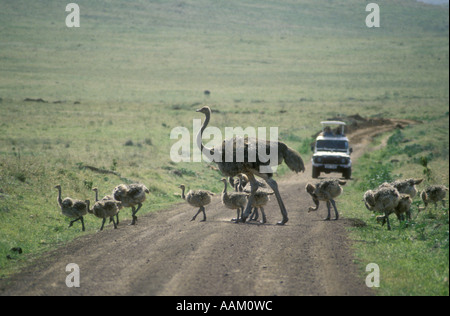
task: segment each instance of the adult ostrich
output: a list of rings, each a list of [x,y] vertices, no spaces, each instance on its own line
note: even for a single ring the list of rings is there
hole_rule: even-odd
[[[276,224],[283,225],[288,221],[287,211],[279,192],[277,182],[272,178],[273,174],[271,167],[280,164],[284,161],[291,170],[297,173],[305,171],[304,163],[300,155],[295,151],[283,143],[278,141],[274,142],[253,138],[236,136],[230,139],[225,139],[221,145],[209,148],[203,145],[202,140],[203,133],[209,123],[211,115],[211,110],[207,105],[196,111],[205,114],[206,118],[197,136],[197,144],[201,151],[216,163],[219,169],[224,176],[233,177],[241,173],[247,175],[251,186],[251,191],[246,208],[241,217],[241,221],[245,222],[248,217],[251,213],[254,197],[258,188],[258,184],[255,175],[264,179],[274,192],[282,215],[282,220]],[[268,153],[272,153],[276,149],[278,154],[276,164],[270,159],[259,159],[263,157],[267,158]]]

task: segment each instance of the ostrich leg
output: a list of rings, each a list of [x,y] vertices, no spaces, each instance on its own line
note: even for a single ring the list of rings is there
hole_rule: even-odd
[[[328,213],[327,217],[324,219],[327,221],[329,221],[331,217],[330,211],[331,212],[330,208],[331,206],[329,201],[326,202]]]
[[[132,221],[130,225],[135,225],[137,220],[137,218],[136,214],[140,209],[142,206],[141,202],[140,204],[139,202],[137,210],[136,208],[135,210],[133,206],[132,209]]]
[[[253,210],[252,214],[251,215],[249,220],[253,220],[257,221],[259,217],[259,215],[258,208],[254,207]]]
[[[85,227],[83,215],[82,217],[81,215],[80,220],[82,224],[82,231],[84,232],[85,231]]]
[[[118,213],[114,216],[116,216],[116,223],[118,226],[119,222],[119,213]],[[109,223],[113,222],[113,217],[110,217],[110,219]]]
[[[198,211],[191,220],[192,221],[194,221],[199,213],[201,212],[201,208],[200,207]]]
[[[117,229],[117,225],[115,219],[114,221],[114,217],[112,217],[113,225],[114,225],[114,229]]]
[[[73,226],[73,222],[74,223],[77,221],[81,221],[82,223],[82,231],[85,231],[84,221],[82,216],[74,220],[70,221],[70,223],[68,227],[72,227]]]
[[[106,218],[105,217],[102,221],[102,224],[100,230],[101,232],[103,230],[105,222],[106,222]]]
[[[267,178],[269,179],[266,179],[267,184],[271,187],[274,192],[278,202],[282,216],[283,216],[282,221],[278,222],[277,225],[283,225],[289,220],[287,215],[287,211],[283,202],[280,194],[278,188],[276,181],[271,178]]]
[[[248,202],[246,206],[245,211],[242,212],[241,217],[242,222],[244,222],[245,223],[247,218],[250,216],[252,209],[253,202],[254,200],[254,196],[258,188],[258,184],[255,178],[252,174],[247,174],[248,177],[250,181],[251,189],[251,193],[248,199]]]
[[[203,213],[203,220],[201,220],[202,222],[206,221],[206,216],[205,207],[203,206],[200,208]]]
[[[234,222],[238,223],[241,218],[241,214],[243,214],[243,210],[240,208],[238,208],[236,212],[237,212],[237,216],[236,218],[232,218],[231,221]]]
[[[262,214],[262,218],[261,223],[264,224],[267,222],[266,216],[264,210],[264,209],[265,208],[261,207],[260,208]]]
[[[330,194],[328,193],[330,192],[322,192],[327,196],[327,200],[326,204],[327,202],[328,215],[326,219],[324,220],[330,220],[331,218],[331,202],[329,201],[333,201],[334,204],[334,201],[332,199]],[[337,211],[335,205],[334,206],[336,215],[337,217]]]
[[[391,227],[389,219],[389,214],[386,210],[385,214],[385,218],[387,223],[387,228],[390,232],[391,228]]]
[[[338,220],[339,218],[339,213],[338,213],[335,201],[332,199],[330,201],[333,206],[333,207],[335,211],[335,220]]]

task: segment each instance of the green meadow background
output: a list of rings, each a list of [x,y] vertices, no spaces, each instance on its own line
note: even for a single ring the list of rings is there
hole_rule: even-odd
[[[300,152],[306,161],[310,158],[309,146],[313,134],[320,129],[320,121],[329,117],[358,114],[362,116],[413,119],[422,123],[374,140],[374,151],[363,156],[355,166],[354,179],[340,199],[344,216],[364,219],[368,227],[349,229],[351,238],[365,241],[356,243],[355,254],[361,262],[362,276],[365,262],[381,262],[383,257],[389,259],[381,271],[390,276],[376,292],[381,295],[448,295],[448,207],[421,214],[405,228],[394,220],[392,233],[380,227],[361,202],[363,192],[383,180],[410,177],[426,177],[423,187],[431,183],[448,184],[449,104],[449,6],[431,6],[411,0],[375,1],[380,7],[381,28],[366,28],[366,0],[242,0],[214,1],[198,0],[170,1],[78,0],[81,28],[67,28],[64,1],[0,0],[0,277],[7,277],[44,252],[55,248],[83,234],[78,224],[67,230],[68,220],[61,215],[57,206],[55,184],[61,184],[64,196],[94,200],[93,186],[106,196],[119,183],[139,181],[146,184],[151,193],[140,214],[163,209],[180,201],[177,186],[183,182],[189,187],[201,187],[221,192],[220,174],[205,163],[173,163],[168,153],[175,140],[170,139],[170,131],[179,125],[192,131],[192,119],[203,117],[194,110],[208,104],[214,111],[211,124],[222,129],[226,126],[277,126],[281,140]],[[100,221],[89,216],[86,220],[87,233],[97,233]],[[386,138],[393,139],[381,149],[375,146]],[[104,174],[85,167],[89,166],[108,171]],[[23,248],[23,255],[10,250],[15,247]],[[287,167],[280,167],[279,176],[286,172]],[[130,212],[124,211],[121,218],[130,217]],[[416,211],[420,202],[417,197],[414,206]],[[28,98],[45,102],[29,102]]]

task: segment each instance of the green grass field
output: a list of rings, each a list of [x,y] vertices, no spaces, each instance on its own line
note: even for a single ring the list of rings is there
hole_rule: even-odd
[[[423,177],[423,168],[417,161],[422,156],[428,156],[432,177],[430,181],[448,185],[448,146],[449,66],[448,7],[426,5],[412,0],[377,1],[381,11],[381,28],[366,28],[366,1],[346,0],[331,1],[255,0],[216,2],[201,0],[169,1],[76,1],[80,7],[81,28],[66,28],[65,4],[58,1],[0,1],[0,278],[9,275],[43,252],[52,249],[83,234],[77,224],[67,230],[68,220],[61,216],[56,203],[55,184],[61,184],[64,196],[94,199],[92,187],[98,187],[101,194],[109,194],[113,187],[124,181],[138,181],[146,184],[152,192],[141,214],[162,209],[179,201],[177,186],[181,183],[220,192],[220,175],[206,164],[172,163],[168,154],[175,141],[169,138],[171,130],[179,125],[192,131],[192,118],[203,118],[194,111],[205,104],[221,112],[214,115],[212,124],[222,129],[226,126],[277,126],[280,138],[308,158],[308,144],[324,118],[358,113],[366,117],[393,117],[420,120],[424,123],[403,131],[411,157],[397,152],[379,153],[377,159],[386,163],[395,157],[401,161],[388,170],[392,177]],[[355,183],[345,191],[352,217],[370,215],[360,202],[363,188],[360,184],[371,158],[365,157],[355,168]],[[381,295],[444,294],[442,287],[422,281],[424,289],[420,291],[392,280]],[[436,278],[445,280],[443,257],[428,260],[438,263]],[[94,233],[100,226],[100,220],[86,218],[87,233]],[[439,226],[447,230],[446,282],[448,296],[448,212],[447,223]],[[359,249],[372,244],[368,241],[355,250],[359,256],[368,256],[373,250]],[[84,165],[115,171],[120,175],[93,172]],[[425,241],[415,252],[424,253],[435,246]],[[403,230],[394,229],[394,234],[407,234],[418,229],[409,227]],[[356,239],[368,239],[366,232],[355,229]],[[372,223],[371,228],[384,236],[390,236],[382,229]],[[47,102],[24,102],[25,98],[42,99]],[[20,246],[24,252],[20,255],[9,250]],[[130,212],[123,212],[122,217],[130,217]],[[414,268],[426,270],[426,264]],[[208,97],[204,90],[212,91]]]
[[[418,187],[419,192],[431,184],[442,183],[448,186],[448,148],[442,148],[442,143],[449,144],[449,118],[447,114],[428,123],[413,126],[380,137],[388,137],[387,145],[383,149],[366,153],[358,161],[354,169],[354,181],[345,187],[343,197],[340,201],[344,216],[348,218],[357,218],[366,222],[367,227],[349,228],[351,238],[356,241],[354,245],[358,259],[362,262],[374,262],[380,266],[380,287],[376,290],[379,295],[449,295],[449,231],[448,202],[444,208],[440,203],[437,209],[430,205],[427,210],[419,212],[418,208],[424,206],[418,195],[414,198],[412,208],[412,220],[400,223],[394,215],[390,216],[393,231],[389,231],[376,222],[375,215],[367,210],[361,201],[366,190],[375,188],[383,182],[414,177],[425,179]],[[422,158],[427,158],[427,167],[422,164]],[[432,138],[427,131],[433,126]]]

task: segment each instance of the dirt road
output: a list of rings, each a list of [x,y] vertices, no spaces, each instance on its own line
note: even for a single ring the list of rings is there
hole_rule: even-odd
[[[284,226],[275,225],[282,218],[275,198],[265,207],[269,223],[263,225],[254,223],[236,224],[229,221],[236,213],[223,208],[219,196],[215,196],[212,203],[207,208],[207,222],[189,222],[196,210],[183,203],[170,209],[139,217],[137,226],[128,226],[129,222],[123,221],[116,231],[109,226],[102,232],[84,236],[57,250],[45,255],[28,268],[7,280],[0,281],[0,295],[209,295],[217,296],[278,295],[373,295],[372,291],[366,287],[364,279],[359,273],[352,254],[351,244],[344,226],[349,222],[344,218],[338,221],[322,221],[327,209],[322,204],[318,212],[307,213],[308,207],[314,205],[304,189],[307,182],[311,180],[311,164],[307,163],[307,173],[298,175],[292,174],[279,181],[280,190],[289,214],[289,222]],[[355,133],[355,143],[354,159],[362,153],[369,138],[379,131],[380,127],[368,127],[365,132]],[[73,262],[79,266],[81,283],[79,288],[68,288],[65,283],[68,273],[65,266]],[[382,130],[392,129],[396,122],[392,122]]]

